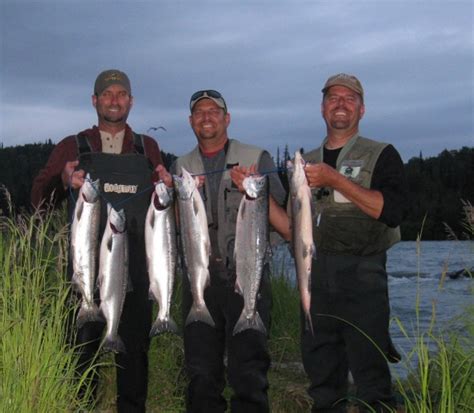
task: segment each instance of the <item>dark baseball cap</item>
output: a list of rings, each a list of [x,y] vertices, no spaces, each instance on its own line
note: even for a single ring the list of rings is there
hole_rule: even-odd
[[[328,78],[322,90],[324,95],[330,87],[338,85],[346,87],[354,91],[359,94],[363,99],[364,93],[363,88],[359,80],[355,76],[348,74],[343,73],[339,73]]]
[[[99,95],[106,89],[110,86],[114,84],[118,84],[122,86],[131,96],[131,88],[129,79],[127,75],[123,72],[119,70],[114,69],[110,69],[104,71],[99,74],[95,82],[94,89],[94,94]]]

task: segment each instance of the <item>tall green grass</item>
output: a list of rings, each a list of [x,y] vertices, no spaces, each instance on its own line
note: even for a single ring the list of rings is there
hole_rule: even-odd
[[[431,322],[425,332],[421,330],[419,321],[420,297],[420,288],[417,282],[416,317],[415,331],[410,334],[400,320],[395,320],[406,338],[412,342],[412,350],[405,355],[405,366],[408,373],[407,380],[396,379],[396,388],[404,401],[404,408],[407,413],[469,413],[473,411],[474,401],[474,306],[467,307],[461,317],[453,320],[447,327],[440,329],[436,322],[437,302],[432,302]],[[469,237],[474,235],[473,223],[466,214],[462,223]],[[418,273],[420,272],[421,244],[421,233],[417,240]],[[443,275],[438,288],[443,289],[444,277]],[[453,234],[451,230],[447,232]]]
[[[75,376],[76,359],[74,349],[67,345],[65,334],[68,309],[72,305],[68,300],[69,287],[65,281],[67,238],[64,214],[48,211],[43,214],[25,214],[1,219],[0,238],[0,412],[43,412],[47,411],[70,412],[93,410],[78,399],[79,385],[82,379]],[[412,351],[404,355],[408,378],[396,378],[395,386],[406,412],[447,413],[470,412],[474,402],[473,361],[474,309],[470,307],[462,318],[463,327],[444,331],[435,330],[436,317],[434,305],[432,325],[425,331],[417,330],[409,333],[398,320],[399,327],[413,343]],[[272,278],[273,306],[270,345],[272,364],[269,374],[271,409],[274,413],[308,412],[312,404],[305,392],[308,382],[301,365],[300,352],[300,308],[298,291],[281,269]],[[153,339],[150,350],[150,373],[147,412],[184,412],[184,395],[186,384],[182,338],[177,336],[163,335]],[[99,402],[94,411],[101,412],[115,411],[115,370],[111,354],[98,359],[101,373]],[[173,316],[179,325],[182,320],[180,312],[181,283],[177,282],[172,309]],[[232,390],[226,389],[227,396]]]
[[[67,312],[68,288],[64,281],[66,241],[66,230],[55,212],[49,211],[45,214],[19,215],[9,219],[1,218],[0,227],[0,412],[18,412],[77,411],[83,408],[77,396],[78,386],[74,374],[76,362],[73,350],[67,346],[65,339],[65,329]]]

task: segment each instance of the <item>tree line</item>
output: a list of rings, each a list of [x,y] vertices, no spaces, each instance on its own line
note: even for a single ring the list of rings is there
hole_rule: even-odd
[[[464,209],[465,204],[474,204],[474,147],[463,147],[458,150],[445,150],[435,157],[423,158],[422,154],[409,160],[405,165],[409,195],[407,213],[401,227],[402,240],[415,240],[419,236],[424,240],[446,240],[454,235],[461,240],[468,237],[463,227]],[[0,146],[0,184],[3,189],[0,195],[0,208],[4,215],[8,210],[8,200],[5,189],[10,195],[12,203],[16,210],[30,210],[30,192],[33,179],[45,164],[54,146],[49,139],[47,142],[5,147]],[[287,146],[281,155],[279,149],[275,161],[284,186],[288,187],[288,179],[286,173],[286,162],[290,157]],[[161,151],[165,166],[168,168],[177,156]],[[447,227],[451,229],[448,234]]]

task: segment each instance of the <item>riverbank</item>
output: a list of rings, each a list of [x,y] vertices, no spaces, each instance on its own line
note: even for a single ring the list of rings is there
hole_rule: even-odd
[[[42,412],[47,411],[91,411],[78,397],[78,379],[75,375],[76,360],[74,350],[67,346],[64,335],[68,303],[66,299],[69,286],[64,282],[67,250],[67,233],[63,215],[49,214],[42,216],[20,216],[0,222],[0,386],[0,411]],[[416,365],[404,379],[396,378],[394,386],[406,413],[467,413],[474,404],[474,350],[474,311],[471,306],[458,320],[459,328],[441,332],[431,327],[415,329],[414,344],[408,355],[417,359]],[[273,305],[270,349],[273,363],[269,373],[271,406],[274,413],[309,412],[310,402],[306,394],[307,380],[300,367],[299,340],[299,299],[297,290],[289,278],[275,275],[272,279]],[[150,350],[148,411],[171,413],[184,411],[184,393],[186,378],[183,369],[183,349],[181,336],[164,335],[153,339]],[[115,385],[112,357],[109,353],[97,359],[101,366],[100,397],[95,412],[114,411]],[[175,320],[180,320],[180,289],[178,281],[174,296],[172,311]],[[406,334],[409,327],[400,322],[399,329]],[[226,389],[226,396],[230,396],[230,390]]]

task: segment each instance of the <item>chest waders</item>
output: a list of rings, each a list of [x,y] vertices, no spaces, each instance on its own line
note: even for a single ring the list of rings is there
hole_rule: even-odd
[[[386,250],[400,239],[398,228],[392,228],[368,216],[353,204],[344,199],[331,188],[312,189],[315,214],[313,218],[313,231],[317,253],[312,269],[311,300],[311,311],[315,335],[303,331],[301,342],[303,364],[311,382],[308,392],[317,407],[313,411],[346,412],[345,403],[348,391],[347,373],[350,369],[356,387],[355,397],[379,412],[392,410],[379,409],[382,404],[392,407],[395,403],[391,389],[391,377],[385,354],[390,354],[389,318],[390,314],[386,268]],[[385,145],[356,135],[339,153],[334,167],[348,178],[365,188],[370,188],[375,165]],[[323,143],[322,147],[306,154],[304,159],[319,162],[323,161]]]
[[[144,238],[144,227],[146,214],[152,192],[152,165],[145,155],[140,135],[135,135],[135,153],[121,154],[111,154],[99,152],[92,152],[86,137],[77,135],[79,165],[76,169],[82,169],[89,173],[92,180],[100,179],[101,211],[99,243],[104,231],[107,219],[107,203],[111,204],[116,210],[125,209],[129,247],[129,278],[132,291],[127,293],[120,323],[119,332],[124,330],[133,331],[133,334],[121,334],[128,352],[135,348],[143,348],[148,339],[148,335],[151,319],[151,304],[148,299],[148,293],[149,283],[147,274]],[[70,213],[74,207],[70,201]]]

